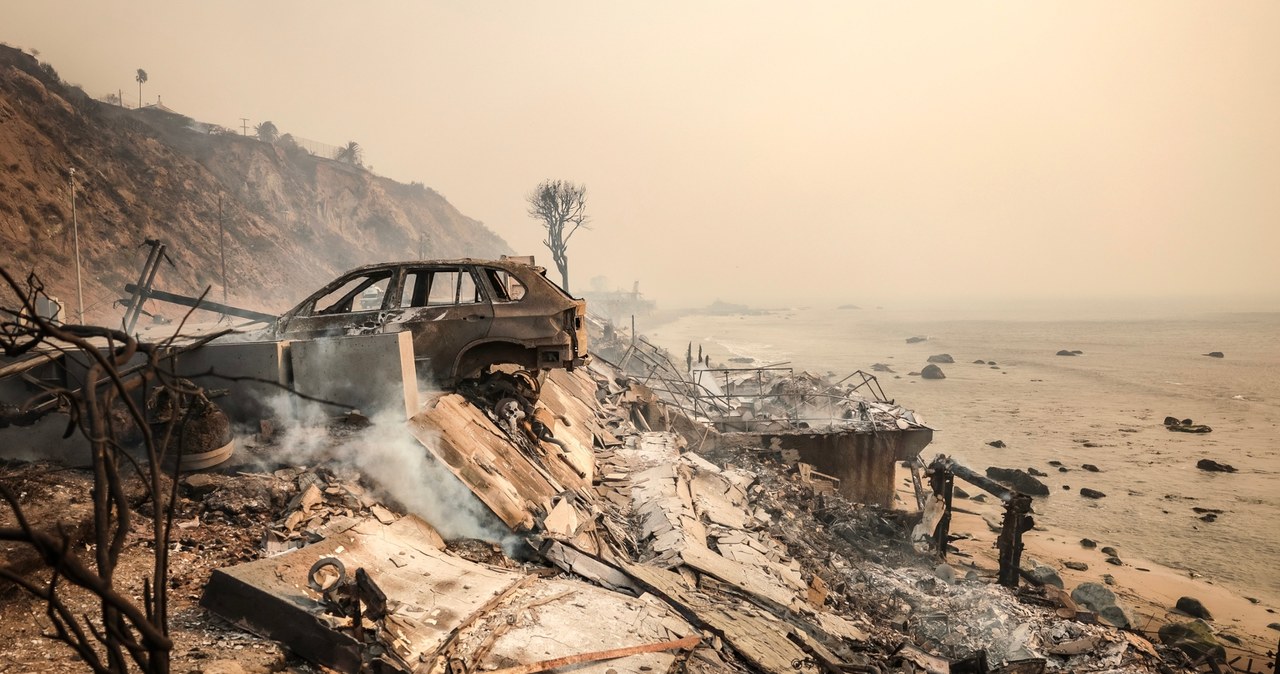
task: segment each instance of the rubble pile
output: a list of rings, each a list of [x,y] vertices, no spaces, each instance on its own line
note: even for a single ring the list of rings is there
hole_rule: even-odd
[[[274,641],[242,636],[212,615],[286,645],[298,657],[340,671],[465,673],[515,668],[529,672],[575,665],[575,672],[910,672],[1169,671],[1159,650],[1140,637],[1101,624],[1051,590],[1013,592],[990,583],[989,573],[961,560],[953,566],[912,548],[908,535],[921,513],[855,503],[841,494],[840,481],[799,460],[794,450],[717,441],[715,433],[660,405],[651,389],[605,363],[548,377],[538,401],[547,431],[530,435],[482,400],[479,407],[454,393],[431,397],[405,429],[522,540],[529,557],[519,562],[495,541],[445,540],[432,524],[397,503],[381,503],[364,475],[341,461],[266,470],[192,474],[181,480],[174,573],[180,629],[201,643],[178,657],[217,659],[221,648],[271,651]],[[326,429],[335,447],[355,441],[364,424],[340,424]],[[868,417],[903,418],[889,403],[865,407]],[[189,603],[198,592],[205,615]],[[259,669],[279,669],[279,657]],[[269,457],[271,443],[255,450]]]
[[[391,524],[399,517],[377,501],[370,492],[359,484],[358,474],[352,473],[341,480],[332,468],[322,466],[309,469],[297,467],[280,469],[262,479],[275,481],[273,487],[290,491],[294,494],[283,510],[282,516],[268,525],[263,538],[263,552],[269,556],[324,539],[329,532],[348,526],[358,518],[372,516],[383,524]]]

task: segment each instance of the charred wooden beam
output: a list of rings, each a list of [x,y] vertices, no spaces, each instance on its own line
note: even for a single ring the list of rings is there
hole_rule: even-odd
[[[1004,587],[1017,588],[1019,581],[1020,560],[1023,549],[1022,534],[1034,527],[1034,520],[1030,514],[1031,508],[1031,497],[1023,494],[1015,494],[1005,505],[1005,512],[1001,532],[998,540],[999,558],[999,568],[998,583]]]
[[[931,488],[935,497],[942,502],[944,507],[943,514],[934,532],[934,545],[942,558],[946,559],[950,525],[952,517],[954,474],[941,465],[935,469],[931,469],[929,477]]]

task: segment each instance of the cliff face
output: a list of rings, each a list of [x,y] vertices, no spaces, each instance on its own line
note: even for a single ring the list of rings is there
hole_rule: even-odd
[[[124,295],[123,284],[135,281],[147,253],[142,242],[150,237],[165,242],[174,265],[163,265],[155,287],[194,296],[211,285],[210,298],[221,302],[220,221],[224,229],[229,304],[269,311],[282,311],[342,271],[366,263],[419,258],[493,257],[510,252],[506,244],[481,223],[464,216],[441,195],[421,185],[406,185],[372,174],[356,166],[313,156],[298,147],[239,136],[192,131],[189,119],[159,109],[127,110],[92,100],[80,90],[60,83],[51,69],[22,52],[0,46],[0,265],[19,278],[33,270],[74,317],[76,288],[69,168],[76,168],[76,201],[87,319],[114,324],[121,313],[111,303]],[[152,303],[148,308],[173,318],[182,310]]]

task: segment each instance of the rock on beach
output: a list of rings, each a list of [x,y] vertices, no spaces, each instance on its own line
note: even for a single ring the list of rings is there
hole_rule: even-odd
[[[1202,459],[1197,462],[1196,467],[1201,470],[1209,472],[1224,472],[1231,473],[1238,472],[1236,468],[1228,464],[1222,463],[1209,459]]]
[[[1021,469],[1011,469],[992,466],[986,469],[987,477],[1010,486],[1019,492],[1033,496],[1047,496],[1050,492],[1048,486]]]

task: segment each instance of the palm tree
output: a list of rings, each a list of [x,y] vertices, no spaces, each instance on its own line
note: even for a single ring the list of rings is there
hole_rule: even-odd
[[[255,131],[258,138],[262,141],[268,143],[275,143],[279,136],[277,127],[270,121],[265,121],[255,126]]]
[[[338,161],[358,166],[362,165],[362,149],[356,141],[349,141],[346,145],[340,148],[335,154],[334,158]]]
[[[138,82],[139,88],[139,108],[142,108],[142,84],[148,80],[148,76],[145,70],[139,68],[136,72],[135,80]]]

